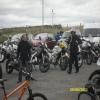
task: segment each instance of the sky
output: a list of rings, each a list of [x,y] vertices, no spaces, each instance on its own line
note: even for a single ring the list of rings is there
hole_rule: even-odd
[[[53,24],[60,24],[64,26],[67,26],[67,23],[70,26],[82,24],[87,28],[100,28],[100,0],[44,0],[44,24],[47,25],[52,25],[52,8],[53,10]],[[42,25],[42,0],[0,0],[0,28],[11,27],[16,27],[29,25],[28,26]]]

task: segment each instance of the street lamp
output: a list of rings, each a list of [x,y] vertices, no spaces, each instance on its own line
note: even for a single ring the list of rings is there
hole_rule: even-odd
[[[52,15],[52,27],[53,25],[54,13],[55,15],[53,8],[51,13]]]
[[[42,0],[42,27],[44,24],[44,0]]]

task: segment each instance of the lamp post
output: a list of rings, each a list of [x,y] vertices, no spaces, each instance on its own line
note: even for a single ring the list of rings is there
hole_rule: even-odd
[[[42,0],[42,27],[44,24],[44,0]]]
[[[54,13],[55,15],[53,8],[51,13],[52,15],[52,27],[54,23],[53,24],[54,20]]]

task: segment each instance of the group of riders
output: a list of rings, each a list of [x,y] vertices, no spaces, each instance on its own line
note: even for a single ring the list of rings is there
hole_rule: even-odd
[[[62,52],[66,52],[66,49],[68,45],[69,51],[69,55],[68,70],[67,69],[68,74],[71,74],[72,72],[72,67],[74,63],[75,69],[75,73],[78,73],[79,72],[78,57],[79,49],[79,45],[81,48],[82,44],[82,40],[76,33],[76,31],[70,31],[70,36],[64,41],[67,43],[63,44],[63,42],[58,42],[57,44],[61,49],[62,47]],[[31,58],[31,53],[32,55],[31,51],[33,47],[33,45],[31,41],[29,40],[28,35],[29,34],[23,34],[21,37],[20,41],[18,42],[17,49],[17,58],[19,65],[19,72],[18,79],[18,83],[22,82],[22,76],[23,74],[22,69],[26,67],[28,67],[29,62]],[[98,74],[100,75],[100,69],[99,71],[96,71],[92,73],[89,79],[89,81],[90,82],[91,79],[92,81],[92,77]],[[80,96],[84,94],[88,94],[90,93],[94,94],[94,91],[93,93],[90,91],[89,91],[86,93],[83,92],[79,94],[78,99],[78,100],[82,100],[80,98],[82,97]],[[56,59],[56,60],[60,61],[59,60],[61,56],[61,52],[59,53],[58,54],[58,55]],[[0,80],[2,77],[1,64],[0,67]],[[88,86],[87,88],[90,89],[90,85],[92,84],[89,83]],[[100,84],[100,76],[99,77],[99,86]],[[90,99],[93,100],[97,100],[95,99]]]
[[[17,59],[21,60],[20,61],[20,65],[21,63],[20,67],[21,65],[19,73],[18,82],[21,82],[22,80],[22,67],[27,66],[27,62],[30,60],[31,56],[31,51],[32,45],[30,41],[28,41],[28,36],[29,35],[26,34],[22,35],[21,39],[18,45],[17,52]],[[70,33],[71,35],[67,41],[67,42],[70,46],[70,52],[69,56],[70,54],[69,66],[68,73],[71,74],[72,70],[72,64],[74,63],[75,64],[76,72],[77,74],[79,72],[78,61],[78,56],[77,58],[78,50],[78,45],[82,44],[82,42],[78,35],[77,36],[75,31],[71,31]],[[59,60],[59,57],[58,58]]]
[[[27,68],[27,64],[29,63],[27,63],[31,58],[31,50],[33,46],[28,37],[28,34],[23,34],[21,37],[20,41],[18,42],[17,51],[17,59],[19,62],[20,68],[19,69],[18,82],[21,82],[22,80],[22,68],[26,66]],[[82,40],[80,38],[76,33],[76,31],[70,31],[70,36],[66,41],[69,46],[70,46],[69,49],[69,53],[70,57],[69,58],[68,73],[71,74],[72,70],[72,65],[74,64],[76,70],[75,73],[78,73],[79,72],[78,61],[78,52],[79,50],[78,45],[81,45],[82,44]],[[57,57],[57,61],[59,59],[60,55]]]

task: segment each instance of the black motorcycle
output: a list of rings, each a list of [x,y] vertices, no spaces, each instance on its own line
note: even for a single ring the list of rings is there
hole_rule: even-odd
[[[96,71],[92,72],[88,79],[87,85],[86,83],[85,86],[86,91],[83,92],[83,91],[78,94],[78,100],[84,100],[86,97],[86,100],[100,100],[100,70],[94,70]]]
[[[49,57],[46,51],[45,45],[43,44],[39,45],[41,46],[35,48],[34,50],[33,48],[32,59],[33,65],[39,65],[39,68],[42,73],[43,73],[47,72],[50,68],[50,64]]]
[[[10,74],[14,71],[12,70],[15,70],[19,72],[20,68],[20,63],[21,63],[17,58],[16,60],[16,56],[14,54],[14,53],[10,55],[9,59],[7,59],[6,64],[6,71],[9,75]],[[23,67],[22,70],[23,75],[28,74],[30,74],[32,79],[33,79],[32,76],[33,67],[32,69],[32,63],[30,61],[26,63],[29,63],[27,64],[28,66]]]
[[[5,44],[3,44],[1,48],[0,46],[0,61],[1,63],[5,61],[7,59],[9,59],[10,53],[13,49],[14,51],[13,44],[9,45]],[[3,48],[3,46],[4,46],[4,47]]]
[[[83,60],[86,60],[86,62],[89,66],[90,65],[94,62],[96,63],[96,62],[98,58],[98,52],[95,48],[94,45],[95,44],[90,42],[90,41],[83,40],[85,41],[89,44],[87,46],[82,48],[82,52],[81,52]]]
[[[69,58],[70,56],[68,52],[68,49],[64,48],[63,47],[60,53],[59,65],[61,70],[64,71],[67,69],[69,62]]]
[[[18,62],[16,58],[16,54],[13,50],[11,53],[10,51],[8,58],[7,56],[6,67],[6,71],[9,75],[10,74],[14,71],[12,70],[15,69],[17,70],[19,67]]]

